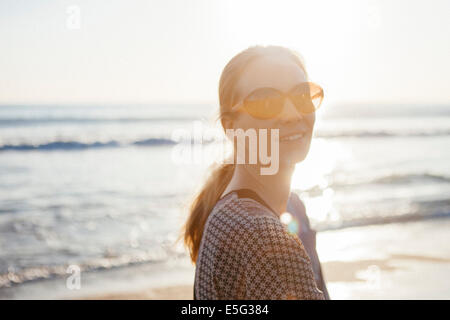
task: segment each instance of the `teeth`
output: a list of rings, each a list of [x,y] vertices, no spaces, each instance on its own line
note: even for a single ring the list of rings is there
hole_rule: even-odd
[[[303,138],[304,134],[302,133],[298,134],[297,134],[282,138],[281,141],[291,141]]]

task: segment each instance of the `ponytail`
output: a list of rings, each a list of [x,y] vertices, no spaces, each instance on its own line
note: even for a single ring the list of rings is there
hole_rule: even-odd
[[[200,191],[194,198],[189,208],[190,214],[184,226],[184,243],[189,249],[192,262],[195,263],[197,258],[204,227],[207,219],[210,213],[231,180],[234,170],[234,164],[230,164],[224,163],[213,169],[211,173],[203,187]]]

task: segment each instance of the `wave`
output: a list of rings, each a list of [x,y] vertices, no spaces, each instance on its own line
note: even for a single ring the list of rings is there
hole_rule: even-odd
[[[439,182],[450,183],[450,176],[441,175],[426,173],[421,174],[404,174],[406,175],[395,174],[377,178],[372,180],[371,183],[384,184],[402,184],[416,182],[426,182],[424,181],[433,182]]]
[[[77,150],[91,148],[115,147],[131,145],[138,146],[155,146],[172,145],[178,143],[178,142],[168,138],[154,137],[128,142],[121,142],[113,140],[106,142],[96,141],[92,142],[70,141],[56,141],[46,142],[39,144],[30,143],[16,144],[0,144],[0,151],[6,151],[51,150]],[[328,139],[333,138],[360,138],[383,137],[425,137],[450,136],[450,130],[438,130],[440,131],[426,132],[398,133],[380,131],[378,132],[365,131],[361,132],[339,132],[335,133],[315,132],[315,137]],[[204,144],[214,143],[215,139],[210,139],[204,138],[203,141]]]
[[[75,117],[47,118],[0,118],[0,127],[18,127],[22,126],[70,124],[83,125],[110,124],[154,123],[161,122],[178,122],[201,121],[202,117],[181,116],[183,117],[139,117],[117,118],[79,118]],[[382,130],[378,131],[362,130],[344,130],[338,131],[322,131],[318,130],[314,132],[314,137],[331,139],[332,138],[352,138],[405,137],[425,137],[450,136],[450,129],[443,129],[424,131],[398,131]]]
[[[333,181],[328,185],[331,189],[336,190],[352,188],[360,188],[365,186],[374,185],[396,185],[432,183],[450,183],[450,176],[444,175],[435,174],[427,173],[412,173],[410,174],[394,174],[385,176],[377,177],[372,179],[357,181]],[[317,196],[323,194],[323,188],[317,185],[305,190],[295,190],[301,193],[305,193],[309,196]]]
[[[151,138],[149,139],[140,140],[133,142],[134,145],[143,146],[148,146],[167,145],[172,145],[178,143],[170,139],[160,138]]]
[[[434,131],[428,131],[406,132],[380,131],[353,131],[331,132],[315,132],[314,137],[321,138],[366,138],[389,137],[427,137],[446,136],[450,136],[450,130],[436,130]]]
[[[115,141],[103,142],[98,142],[86,143],[74,141],[55,141],[53,142],[34,145],[35,144],[26,144],[12,145],[8,144],[0,146],[0,151],[23,151],[38,150],[42,151],[59,150],[77,150],[91,148],[119,147],[119,143]]]
[[[0,289],[3,288],[28,282],[46,279],[50,279],[67,276],[67,271],[70,265],[75,265],[79,267],[81,272],[106,270],[109,269],[146,263],[161,263],[166,261],[156,257],[152,253],[141,252],[135,255],[125,254],[111,257],[106,254],[102,257],[83,262],[61,265],[43,266],[29,267],[18,270],[12,270],[6,273],[0,273]],[[171,249],[165,249],[170,253]]]
[[[393,174],[374,178],[369,180],[356,182],[337,182],[331,185],[331,187],[337,187],[335,188],[351,186],[350,187],[365,185],[374,184],[384,185],[382,184],[390,184],[388,185],[397,184],[422,183],[426,182],[445,183],[450,183],[450,176],[442,175],[438,174],[424,173],[411,173],[409,174]]]
[[[47,118],[0,118],[0,127],[32,126],[36,125],[59,124],[75,124],[79,125],[86,124],[92,124],[125,123],[134,123],[157,122],[173,122],[190,121],[201,120],[201,118],[195,117],[184,116],[182,117],[139,117],[117,118],[93,118],[63,117],[59,118],[55,117]]]
[[[318,223],[313,227],[318,231],[336,230],[348,228],[375,225],[379,225],[395,223],[401,223],[448,218],[450,218],[450,199],[440,199],[442,200],[423,201],[415,202],[415,210],[411,212],[398,215],[363,217],[359,218],[345,219],[332,223],[328,222]]]
[[[0,145],[0,151],[33,151],[31,150],[39,151],[74,150],[120,147],[129,145],[144,146],[159,146],[172,145],[178,143],[170,139],[160,138],[151,138],[147,139],[135,141],[130,144],[126,143],[121,143],[117,141],[113,140],[107,142],[103,142],[97,141],[89,143],[76,141],[55,141],[46,143],[38,144],[27,144],[29,143],[21,144],[8,144]]]

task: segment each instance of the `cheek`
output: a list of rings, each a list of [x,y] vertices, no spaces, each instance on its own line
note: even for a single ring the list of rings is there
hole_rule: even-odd
[[[315,113],[312,113],[305,116],[306,123],[307,122],[309,127],[312,129],[314,128],[315,120],[316,116],[315,118]]]
[[[268,128],[266,121],[261,120],[257,120],[245,113],[240,113],[235,119],[233,127],[235,128],[233,129],[237,129],[239,128],[244,130],[245,131],[249,129],[253,129],[257,130],[261,128]]]
[[[275,120],[259,120],[258,123],[258,128],[263,129],[268,129],[268,130],[272,129],[276,129],[280,130],[282,129],[282,125],[279,121]]]

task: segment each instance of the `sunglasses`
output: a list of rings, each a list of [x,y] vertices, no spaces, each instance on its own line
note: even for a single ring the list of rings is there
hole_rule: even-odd
[[[264,120],[275,118],[276,116],[280,115],[283,110],[286,98],[289,98],[299,112],[303,114],[307,114],[315,112],[320,106],[324,96],[323,89],[318,85],[312,82],[304,82],[295,86],[286,93],[271,87],[265,87],[259,88],[253,91],[231,109],[232,112],[243,109],[254,118]]]

